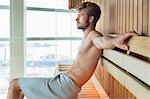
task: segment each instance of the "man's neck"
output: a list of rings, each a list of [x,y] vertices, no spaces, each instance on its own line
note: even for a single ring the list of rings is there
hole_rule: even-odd
[[[83,33],[85,39],[91,31],[95,29],[93,28],[87,28],[83,30]]]

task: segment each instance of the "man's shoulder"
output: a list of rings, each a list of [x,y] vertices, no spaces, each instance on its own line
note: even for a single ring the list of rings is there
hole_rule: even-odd
[[[93,30],[91,34],[91,37],[97,37],[102,36],[102,33],[98,32],[100,31]]]

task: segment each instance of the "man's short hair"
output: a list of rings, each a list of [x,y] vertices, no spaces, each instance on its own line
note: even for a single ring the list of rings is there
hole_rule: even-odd
[[[87,13],[88,16],[94,16],[94,21],[93,24],[94,22],[94,27],[95,27],[97,22],[99,19],[101,14],[101,10],[99,6],[97,4],[89,2],[85,2],[80,4],[75,8],[79,11],[83,9],[85,9]]]

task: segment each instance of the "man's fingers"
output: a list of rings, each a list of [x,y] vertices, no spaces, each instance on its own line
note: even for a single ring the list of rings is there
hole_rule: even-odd
[[[137,36],[137,34],[135,33],[125,33],[122,37],[123,41],[124,40],[128,38],[133,36]]]
[[[121,45],[120,48],[124,50],[128,50],[129,49],[127,45],[125,44]]]

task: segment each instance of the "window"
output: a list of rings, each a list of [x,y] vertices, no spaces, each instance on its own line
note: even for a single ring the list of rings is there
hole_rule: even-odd
[[[56,28],[55,23],[56,25],[55,21],[56,21],[55,15],[56,17],[55,12],[39,11],[34,11],[30,10],[28,11],[27,9],[27,20],[26,22],[27,26],[26,24],[27,32],[27,37],[54,37],[55,35],[55,26]]]
[[[10,20],[9,19],[9,10],[7,9],[0,9],[0,28],[1,26],[0,33],[0,38],[9,38],[9,30],[10,32],[9,24]]]
[[[27,41],[27,54],[26,58],[27,56],[26,62],[27,60],[27,66],[26,75],[24,76],[37,77],[44,77],[53,76],[54,72],[55,72],[56,58],[55,52],[56,48],[55,50],[56,45],[55,41]]]
[[[27,0],[26,2],[27,6],[26,21],[26,25],[27,31],[26,29],[27,35],[27,48],[26,56],[27,56],[26,60],[27,68],[25,76],[39,77],[40,76],[44,77],[53,76],[55,69],[55,67],[59,64],[71,64],[75,58],[81,39],[82,34],[81,31],[76,28],[76,23],[75,19],[77,14],[75,12],[71,11],[68,10],[68,0]]]
[[[8,19],[10,19],[9,14],[10,16],[9,11],[9,0],[0,0],[0,99],[5,99],[3,98],[7,96],[6,95],[9,83],[10,73],[10,53],[9,42],[9,38],[10,36],[9,37],[10,31],[9,33],[10,29],[9,24],[10,20]]]
[[[82,34],[81,31],[76,29],[76,24],[75,20],[76,16],[76,13],[68,10],[68,0],[26,0],[26,8],[27,6],[26,15],[26,48],[26,70],[25,76],[40,77],[48,77],[53,76],[55,69],[55,68],[58,64],[67,63],[71,64],[74,59],[75,59],[77,51],[77,49],[80,43]],[[0,99],[4,99],[6,96],[7,90],[8,88],[10,75],[12,70],[10,70],[10,46],[9,48],[10,42],[10,10],[9,8],[10,4],[10,0],[0,0],[0,28],[1,26],[0,33]]]
[[[68,9],[68,0],[27,0],[26,4],[27,4],[28,7],[36,7],[45,8],[49,8],[62,9]]]

